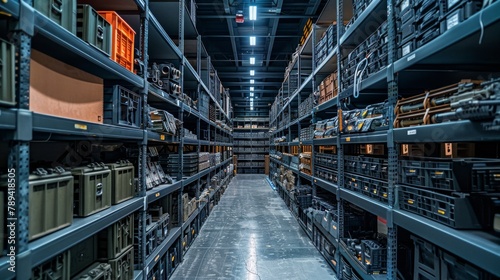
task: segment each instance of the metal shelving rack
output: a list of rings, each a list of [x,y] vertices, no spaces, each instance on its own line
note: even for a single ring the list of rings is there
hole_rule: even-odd
[[[237,166],[236,164],[237,173],[244,174],[263,174],[265,170],[265,160],[264,155],[268,154],[268,145],[257,145],[255,141],[267,143],[269,139],[267,134],[269,130],[269,120],[266,118],[239,118],[233,119],[234,131],[233,137],[235,142],[234,147],[234,155],[237,156]],[[250,155],[258,155],[262,158],[257,159],[251,158],[246,158]],[[263,133],[266,135],[260,136],[258,135]],[[257,151],[255,148],[264,150]]]
[[[148,65],[148,59],[163,59],[177,62],[182,73],[180,83],[183,88],[198,94],[203,90],[209,95],[211,104],[217,109],[217,120],[212,120],[180,101],[172,98],[148,83],[146,73],[142,76],[132,73],[110,59],[103,56],[101,52],[75,36],[33,8],[33,0],[0,3],[1,19],[9,22],[9,27],[2,25],[1,30],[2,36],[9,31],[13,35],[9,38],[18,51],[16,81],[16,106],[0,108],[0,130],[9,151],[5,166],[16,169],[16,236],[16,273],[9,272],[9,259],[5,256],[0,257],[0,279],[30,279],[31,268],[53,258],[89,236],[133,213],[137,213],[139,218],[139,264],[143,269],[134,271],[134,279],[146,279],[157,263],[170,248],[181,248],[181,231],[194,221],[200,229],[204,221],[197,215],[203,211],[209,214],[209,203],[202,204],[186,222],[171,230],[168,236],[147,259],[145,254],[146,210],[149,204],[173,194],[178,193],[178,219],[182,221],[182,192],[185,186],[195,183],[197,187],[197,196],[200,192],[201,179],[207,180],[221,171],[225,171],[232,162],[232,156],[223,159],[220,163],[188,178],[182,177],[181,168],[176,182],[159,186],[146,191],[146,154],[149,145],[164,145],[177,146],[181,156],[185,144],[196,146],[196,151],[230,151],[232,146],[232,123],[229,112],[223,110],[223,102],[210,89],[215,88],[213,81],[202,79],[202,72],[211,67],[209,55],[206,51],[196,30],[195,17],[195,4],[193,0],[166,1],[128,0],[119,2],[109,2],[82,0],[86,3],[91,3],[96,10],[128,10],[122,16],[136,32],[140,56],[136,58],[144,65]],[[60,142],[71,141],[118,141],[138,146],[138,164],[139,190],[134,198],[113,206],[95,215],[84,218],[75,218],[70,226],[28,243],[29,202],[30,142],[48,138],[52,141]],[[32,48],[112,83],[134,87],[143,99],[142,123],[148,123],[147,103],[153,103],[168,111],[199,133],[200,126],[208,131],[209,140],[191,140],[145,129],[93,123],[40,114],[29,110],[30,62]],[[233,175],[228,173],[210,197],[210,201],[216,204]],[[184,45],[196,45],[195,53],[188,53]]]
[[[421,87],[434,88],[458,81],[466,77],[489,77],[488,72],[498,72],[500,55],[492,49],[500,44],[499,36],[494,36],[500,29],[500,2],[494,2],[455,27],[402,58],[397,59],[396,32],[396,0],[373,0],[351,25],[346,30],[343,25],[337,24],[337,45],[318,66],[314,65],[309,76],[299,80],[298,90],[291,92],[280,91],[279,96],[271,111],[270,127],[272,128],[270,139],[287,136],[286,143],[270,144],[270,150],[299,145],[326,146],[337,146],[338,182],[334,183],[314,176],[308,176],[272,157],[271,161],[276,167],[282,165],[301,178],[311,182],[313,194],[320,189],[336,196],[339,234],[343,238],[343,214],[344,202],[348,202],[387,220],[387,273],[382,279],[397,279],[398,255],[398,229],[403,229],[419,236],[447,251],[498,277],[500,273],[499,265],[500,261],[500,237],[487,232],[478,230],[457,230],[415,214],[399,209],[397,196],[398,188],[398,152],[402,143],[498,142],[500,138],[498,133],[485,132],[479,124],[467,120],[406,128],[393,128],[393,115],[389,114],[389,130],[359,134],[343,134],[325,139],[302,140],[298,143],[290,140],[300,135],[299,131],[318,118],[332,118],[348,97],[351,103],[371,104],[387,100],[389,112],[393,112],[399,95],[417,84]],[[342,74],[341,60],[354,47],[370,35],[366,30],[380,26],[386,19],[388,24],[388,67],[361,81],[359,99],[353,99],[353,88],[340,88],[338,95],[329,101],[315,106],[310,114],[283,122],[297,109],[300,101],[311,93],[325,76],[335,70]],[[386,144],[388,160],[388,195],[385,203],[345,188],[344,175],[344,148],[353,144]],[[344,22],[352,17],[352,1],[330,0],[315,24],[312,33],[298,53],[310,53],[324,28],[324,23]],[[348,256],[337,240],[330,240],[341,253],[336,255],[337,277],[342,280],[341,255],[365,279],[377,279],[381,277],[367,274],[358,269],[358,262]],[[281,193],[287,191],[277,182],[273,182]],[[285,194],[281,196],[289,204],[291,198]],[[338,82],[340,87],[342,77],[339,73]],[[317,151],[313,148],[313,160]],[[304,224],[299,218],[299,224]]]

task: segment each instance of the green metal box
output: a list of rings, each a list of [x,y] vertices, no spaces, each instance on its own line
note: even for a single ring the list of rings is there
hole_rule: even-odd
[[[78,5],[77,12],[77,36],[103,52],[110,56],[112,48],[112,25],[108,22],[101,16],[89,5]]]
[[[115,259],[107,261],[111,266],[113,278],[115,280],[134,280],[134,256],[133,247],[131,247],[119,257]]]
[[[82,272],[71,279],[76,280],[110,280],[114,279],[112,276],[111,265],[106,263],[94,263]]]
[[[77,0],[33,0],[34,8],[72,33],[76,35],[76,20],[77,4]]]
[[[71,252],[67,251],[42,264],[32,268],[31,280],[49,280],[47,279],[56,280],[65,280],[70,279],[70,253]],[[19,268],[22,269],[27,269],[25,268]]]
[[[0,39],[0,104],[11,105],[16,105],[15,80],[15,58],[16,50],[14,45]]]
[[[97,239],[95,235],[92,236],[77,244],[70,248],[70,274],[73,275],[80,273],[92,264],[97,260]]]
[[[45,169],[38,169],[36,173],[29,176],[29,233],[28,237],[30,241],[68,226],[73,222],[73,215],[71,215],[73,191],[73,177],[70,172],[66,172],[61,168],[50,175]],[[6,197],[7,186],[7,182],[4,177],[0,185],[0,191]]]
[[[122,219],[105,229],[98,233],[99,244],[98,245],[98,258],[101,260],[107,260],[116,258],[133,246],[134,242],[134,216],[133,214]]]
[[[94,163],[87,166],[72,169],[72,173],[74,177],[74,215],[83,217],[91,215],[108,208],[111,206],[111,190],[112,186],[111,179],[111,172],[108,167],[101,163]]]
[[[135,196],[134,173],[134,168],[133,164],[126,160],[115,163],[106,165],[111,169],[112,187],[112,197],[111,197],[113,206],[114,205],[129,199]]]

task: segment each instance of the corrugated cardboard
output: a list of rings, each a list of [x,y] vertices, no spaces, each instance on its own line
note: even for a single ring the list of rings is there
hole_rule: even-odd
[[[83,71],[37,51],[33,50],[31,55],[30,80],[30,110],[38,113],[63,117],[97,123],[103,123],[103,80],[100,78]]]

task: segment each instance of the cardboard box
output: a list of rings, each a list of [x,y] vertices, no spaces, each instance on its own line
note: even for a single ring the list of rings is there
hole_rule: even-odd
[[[97,123],[103,123],[103,81],[102,79],[55,59],[35,50],[32,50],[31,58],[30,77],[30,110],[38,113]]]

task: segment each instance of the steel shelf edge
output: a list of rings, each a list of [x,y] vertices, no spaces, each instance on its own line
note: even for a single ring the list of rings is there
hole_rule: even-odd
[[[2,1],[2,5],[0,8],[0,14],[6,15],[13,18],[17,19],[19,18],[20,4],[18,0],[11,0],[9,1]]]
[[[318,105],[313,108],[314,112],[321,112],[323,111],[337,106],[337,102],[338,96],[336,96],[331,99],[323,103]]]
[[[17,116],[17,111],[19,110],[14,109],[0,108],[0,129],[5,130],[13,130],[16,128]]]
[[[467,260],[477,266],[490,272],[497,276],[500,276],[500,268],[498,264],[500,263],[500,238],[491,234],[485,232],[477,231],[457,230],[442,224],[433,221],[421,216],[401,210],[394,210],[393,215],[394,219],[394,223],[450,252],[459,256],[467,256]]]
[[[123,139],[138,140],[143,138],[143,130],[136,128],[131,128],[106,124],[93,123],[85,121],[63,118],[55,116],[37,113],[33,113],[33,131],[61,134],[66,134],[90,137],[118,138]]]
[[[341,143],[344,144],[370,143],[386,143],[387,141],[387,130],[382,130],[384,131],[377,131],[365,133],[355,134],[343,134],[341,137]]]
[[[367,20],[369,16],[373,14],[376,10],[380,9],[384,9],[384,5],[382,4],[386,4],[386,1],[380,0],[373,0],[368,6],[361,14],[353,23],[348,29],[346,29],[344,33],[340,39],[340,45],[344,45],[355,33],[355,32],[359,30],[361,25],[367,24],[372,22]],[[378,23],[378,27],[382,22]],[[367,36],[369,35],[368,33]]]
[[[153,268],[161,258],[166,253],[169,248],[180,235],[181,233],[181,229],[180,227],[176,227],[172,229],[171,229],[169,234],[168,235],[166,241],[165,239],[146,260],[145,263],[146,271],[152,271]]]
[[[485,141],[500,141],[500,135],[483,130],[481,124],[467,120],[458,121],[436,124],[394,129],[394,141],[400,143],[414,143],[437,142],[444,142],[448,141],[459,142],[474,141],[472,142]]]
[[[158,186],[153,189],[147,191],[147,202],[148,204],[152,202],[162,198],[176,191],[181,189],[182,185],[181,181],[177,181],[172,184],[163,184]]]
[[[389,209],[389,206],[382,203],[364,195],[353,191],[342,188],[340,188],[340,196],[344,199],[378,216],[385,218],[387,217],[387,213]]]
[[[143,279],[143,271],[141,270],[134,270],[134,275],[133,279],[135,280],[139,280]]]
[[[337,195],[338,185],[325,181],[322,179],[317,178],[313,176],[313,180],[314,184],[315,184],[328,191],[333,194]]]
[[[28,243],[31,253],[32,267],[41,264],[71,247],[87,237],[89,232],[97,232],[141,208],[144,206],[144,201],[142,197],[140,198],[135,198],[116,205],[114,205],[107,209],[87,217],[74,220],[72,224],[68,227],[55,232],[49,235]]]
[[[335,145],[336,147],[337,140],[337,136],[333,136],[335,137],[325,138],[321,138],[313,139],[313,145],[317,146],[326,145]]]

